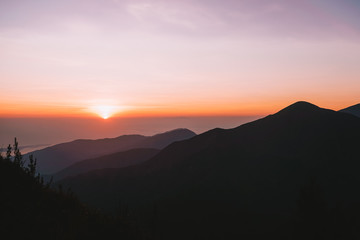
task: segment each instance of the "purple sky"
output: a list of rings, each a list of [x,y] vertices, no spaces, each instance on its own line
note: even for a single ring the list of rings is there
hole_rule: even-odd
[[[308,100],[325,107],[339,109],[359,102],[360,76],[360,13],[360,2],[353,0],[296,0],[233,0],[183,1],[89,0],[1,0],[0,5],[0,82],[3,90],[0,99],[0,112],[1,116],[32,115],[81,115],[104,106],[129,115],[151,115],[151,111],[171,115],[203,114],[232,115],[265,114],[298,100]]]

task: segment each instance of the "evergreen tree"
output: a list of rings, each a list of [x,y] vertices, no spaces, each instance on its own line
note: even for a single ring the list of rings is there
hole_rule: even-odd
[[[9,144],[7,148],[6,157],[5,159],[8,161],[12,160],[11,159],[11,156],[12,148],[10,144]]]
[[[19,166],[22,167],[24,166],[24,163],[22,155],[18,146],[17,138],[15,138],[14,145],[14,163]]]
[[[32,177],[35,177],[36,171],[36,169],[37,159],[33,157],[32,153],[30,156],[29,154],[29,162],[28,166],[27,171]]]

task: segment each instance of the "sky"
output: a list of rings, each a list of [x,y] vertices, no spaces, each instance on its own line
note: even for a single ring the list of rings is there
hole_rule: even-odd
[[[309,101],[319,106],[337,110],[360,102],[360,0],[350,0],[176,0],[0,0],[0,117],[72,117],[99,116],[106,118],[115,115],[122,117],[167,116],[237,116],[269,114],[298,100]]]

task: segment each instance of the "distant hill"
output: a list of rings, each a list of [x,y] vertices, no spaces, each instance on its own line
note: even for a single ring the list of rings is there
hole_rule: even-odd
[[[128,203],[132,208],[145,212],[156,212],[164,239],[263,239],[267,238],[286,239],[359,239],[360,235],[360,190],[360,162],[358,151],[360,144],[360,119],[351,115],[321,108],[306,102],[297,102],[272,115],[228,130],[214,129],[187,140],[176,142],[168,146],[151,159],[139,165],[120,169],[103,169],[64,179],[60,183],[73,189],[83,201],[112,212],[118,202]]]
[[[83,173],[98,169],[113,168],[122,168],[142,163],[149,159],[157,154],[160,150],[156,149],[146,148],[142,148],[138,149],[133,149],[122,152],[116,153],[111,154],[95,158],[84,160],[77,162],[70,166],[58,172],[52,176],[54,181],[57,181],[63,178],[70,176],[74,176]]]
[[[341,112],[352,114],[358,117],[360,117],[360,104],[356,104],[356,105],[351,106],[347,108],[340,110],[338,111]]]
[[[77,140],[70,142],[59,144],[29,153],[27,155],[33,154],[38,159],[38,171],[43,174],[52,174],[65,168],[79,161],[91,158],[94,158],[109,154],[128,150],[136,148],[150,148],[161,149],[173,142],[190,138],[196,135],[195,133],[187,129],[177,129],[152,136],[132,135],[125,135],[114,138],[110,138],[94,140]]]

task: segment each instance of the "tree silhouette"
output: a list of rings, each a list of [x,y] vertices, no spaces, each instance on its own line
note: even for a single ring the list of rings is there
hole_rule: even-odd
[[[7,148],[6,157],[5,159],[8,161],[12,160],[11,159],[11,156],[12,148],[10,144],[9,144]]]
[[[27,171],[32,177],[35,177],[36,171],[36,169],[37,159],[33,157],[32,153],[30,156],[29,154],[29,162],[28,166]]]
[[[22,155],[18,146],[18,142],[16,137],[15,136],[14,145],[14,151],[13,149],[14,153],[14,163],[19,166],[22,167],[23,167],[25,162],[24,163]]]

